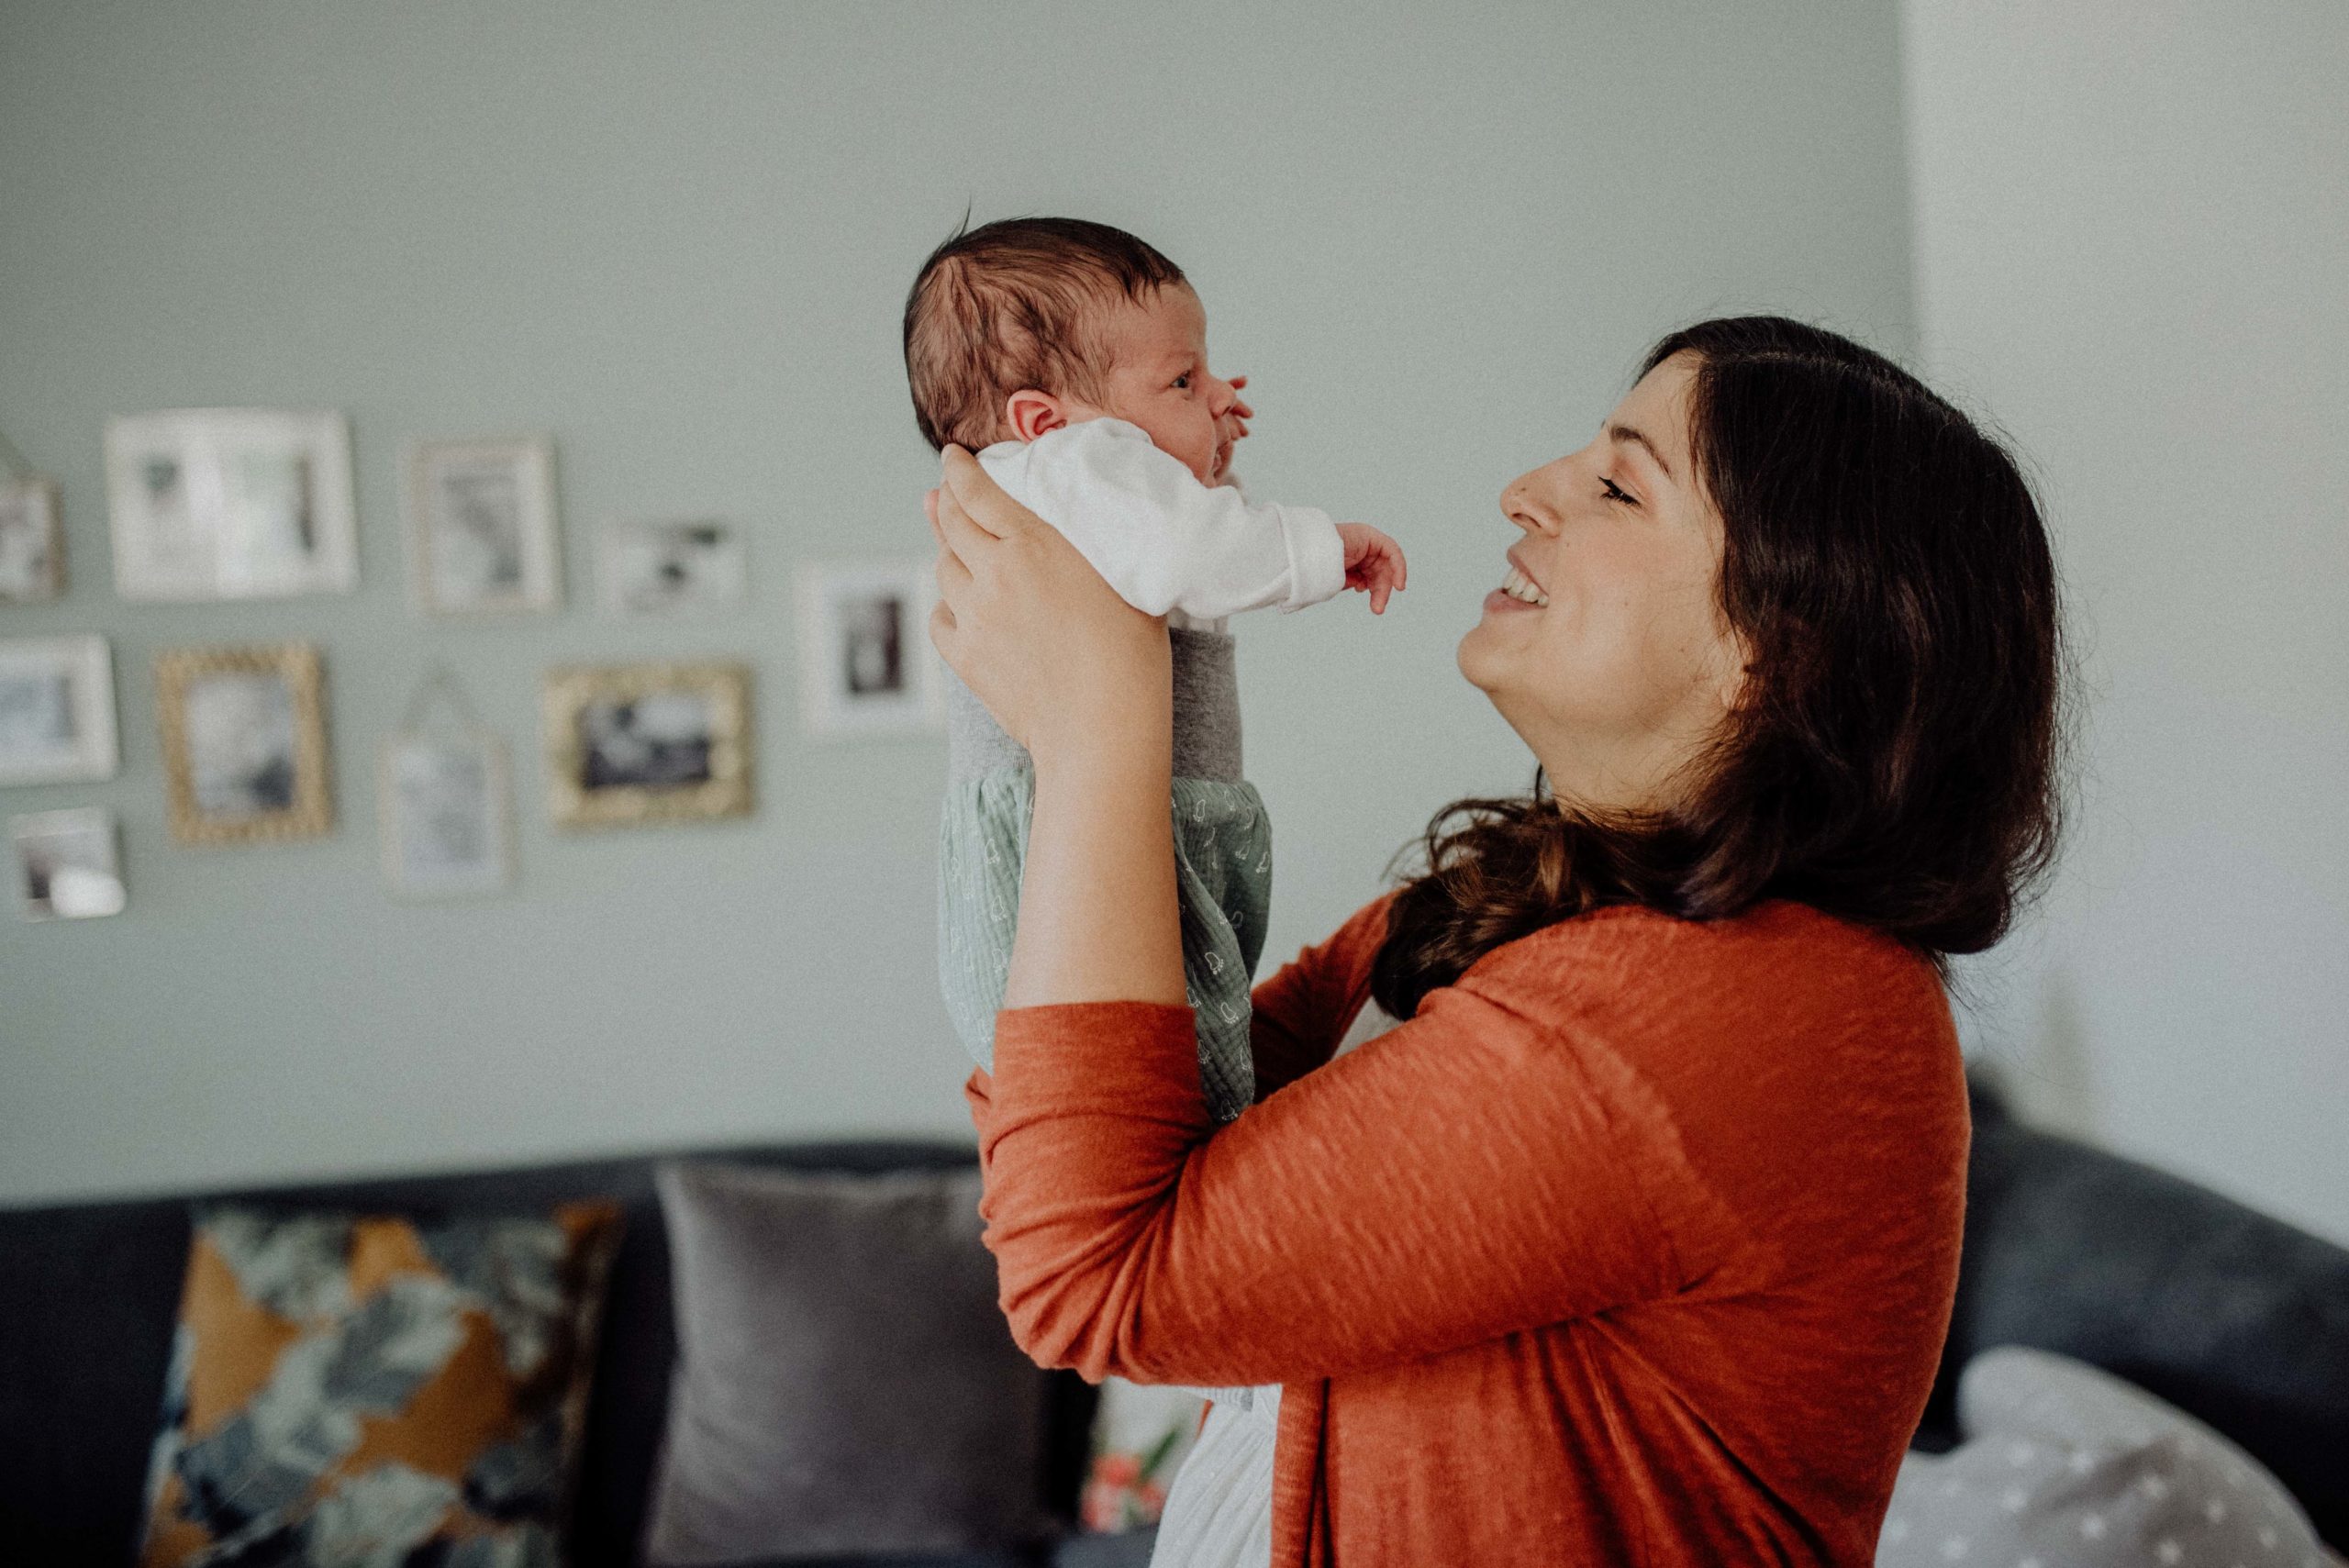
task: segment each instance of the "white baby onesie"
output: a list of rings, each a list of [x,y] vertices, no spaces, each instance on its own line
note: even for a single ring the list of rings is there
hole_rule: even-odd
[[[1064,535],[1127,602],[1152,615],[1170,615],[1195,626],[1270,605],[1290,612],[1332,597],[1345,587],[1344,549],[1332,517],[1315,508],[1250,501],[1235,484],[1203,485],[1183,462],[1155,447],[1139,426],[1107,417],[1061,427],[1029,442],[999,441],[975,454],[984,469],[1002,487]]]

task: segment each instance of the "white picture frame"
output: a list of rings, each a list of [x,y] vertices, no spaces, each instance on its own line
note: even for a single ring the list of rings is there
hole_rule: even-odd
[[[48,602],[61,597],[64,589],[64,549],[58,486],[54,481],[35,477],[0,481],[0,605]]]
[[[395,894],[406,899],[430,900],[484,896],[502,893],[513,886],[515,864],[511,777],[505,747],[496,735],[478,730],[438,731],[413,729],[389,735],[379,749],[378,788],[384,875]]]
[[[506,439],[414,439],[406,444],[402,470],[412,604],[423,614],[448,617],[551,612],[562,605],[562,584],[552,440],[543,436]]]
[[[0,639],[0,786],[98,781],[113,777],[120,766],[111,650],[102,635]]]
[[[597,555],[598,599],[606,612],[619,615],[678,615],[728,610],[742,605],[748,598],[748,550],[741,531],[731,523],[710,517],[668,520],[623,520],[607,523],[599,535]]]
[[[936,595],[933,562],[925,556],[899,561],[808,563],[796,573],[803,726],[808,734],[827,739],[928,733],[943,727],[942,681],[927,625]]]
[[[109,418],[105,428],[105,462],[117,593],[136,601],[209,601],[352,593],[358,585],[358,562],[349,420],[341,412],[213,408],[170,410]]]
[[[8,826],[19,913],[28,921],[70,920],[121,914],[128,902],[121,867],[118,828],[112,813],[101,808],[72,808],[13,817]]]

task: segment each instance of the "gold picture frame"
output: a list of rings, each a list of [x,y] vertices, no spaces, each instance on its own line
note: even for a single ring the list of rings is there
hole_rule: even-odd
[[[716,819],[747,815],[751,811],[749,666],[730,661],[559,667],[547,671],[542,688],[542,716],[551,815],[558,828],[583,828]]]
[[[157,715],[166,777],[168,814],[173,840],[185,846],[280,841],[326,836],[333,825],[321,661],[315,644],[288,643],[167,651],[154,659]]]

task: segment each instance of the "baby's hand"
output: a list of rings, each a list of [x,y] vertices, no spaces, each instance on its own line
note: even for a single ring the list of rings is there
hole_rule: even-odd
[[[1336,526],[1344,548],[1345,582],[1348,588],[1370,593],[1373,614],[1382,614],[1390,595],[1406,587],[1407,567],[1403,553],[1393,539],[1377,529],[1360,523],[1341,522]]]
[[[1233,376],[1228,384],[1234,394],[1230,406],[1215,418],[1216,446],[1214,484],[1236,485],[1230,466],[1232,451],[1238,442],[1249,434],[1247,420],[1253,417],[1254,410],[1236,395],[1246,385],[1247,376]]]

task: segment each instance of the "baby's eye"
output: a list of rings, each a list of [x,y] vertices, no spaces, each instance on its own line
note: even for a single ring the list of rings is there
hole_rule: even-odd
[[[1191,378],[1187,373],[1175,378],[1172,384],[1175,389],[1186,389],[1189,388]]]
[[[1621,502],[1628,505],[1638,505],[1636,499],[1625,492],[1611,480],[1602,477],[1601,481],[1604,495],[1607,499]]]

